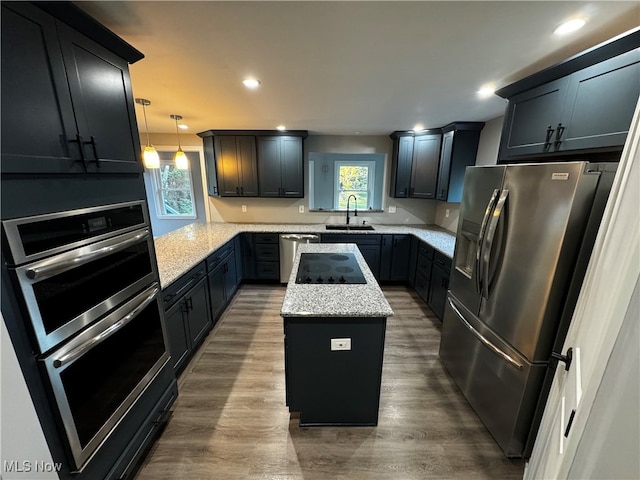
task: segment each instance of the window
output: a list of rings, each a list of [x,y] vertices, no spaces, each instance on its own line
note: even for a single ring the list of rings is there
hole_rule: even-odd
[[[344,161],[338,161],[335,165],[336,176],[334,198],[334,210],[346,210],[349,196],[354,194],[356,201],[350,201],[350,208],[369,209],[373,202],[373,188],[375,176],[375,162],[371,161],[350,162]]]
[[[196,218],[194,196],[190,169],[182,170],[176,168],[173,159],[160,159],[160,168],[153,171],[153,176],[156,189],[156,204],[158,217],[165,218]]]

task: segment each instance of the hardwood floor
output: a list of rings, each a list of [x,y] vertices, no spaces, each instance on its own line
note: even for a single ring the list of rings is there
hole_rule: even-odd
[[[285,290],[284,286],[242,286],[231,304],[179,380],[180,394],[174,408],[174,414],[161,437],[153,447],[137,475],[137,480],[214,479],[372,479],[517,479],[523,477],[523,461],[506,459],[437,359],[441,324],[412,290],[404,287],[382,288],[396,315],[388,319],[378,427],[323,427],[301,428],[285,407],[285,388],[282,320],[279,314]]]

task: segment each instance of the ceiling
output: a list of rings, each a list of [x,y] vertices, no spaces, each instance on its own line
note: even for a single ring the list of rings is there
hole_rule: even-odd
[[[499,88],[640,25],[640,2],[529,1],[441,1],[271,2],[215,1],[91,1],[74,3],[146,55],[144,59],[130,66],[134,95],[152,101],[146,112],[151,133],[175,133],[175,124],[169,114],[180,114],[190,134],[210,129],[274,129],[279,125],[326,135],[378,135],[412,128],[418,123],[429,129],[455,121],[485,121],[503,115],[506,101],[496,96],[481,100],[476,92],[487,83]],[[586,27],[563,38],[551,34],[562,21],[577,16],[587,17]],[[247,90],[241,82],[251,75],[262,82],[257,90]],[[140,131],[145,132],[141,107],[136,106]]]

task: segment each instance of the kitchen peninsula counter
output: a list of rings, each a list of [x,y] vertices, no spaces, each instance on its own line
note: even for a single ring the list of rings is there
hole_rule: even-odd
[[[362,317],[387,317],[392,316],[393,312],[367,264],[356,245],[352,244],[331,244],[314,243],[300,245],[297,250],[290,279],[287,288],[281,311],[281,317],[322,317],[326,318],[345,317],[353,318]],[[350,284],[330,283],[316,284],[296,283],[295,279],[302,253],[352,253],[355,257],[366,281],[366,284]]]
[[[336,231],[326,230],[324,224],[269,224],[243,223],[201,222],[192,224],[158,237],[154,240],[161,286],[164,289],[237,235],[244,232],[259,233],[310,233],[317,234],[336,233]],[[429,244],[434,248],[449,257],[453,257],[455,242],[455,234],[435,225],[383,225],[373,224],[374,230],[356,231],[339,231],[340,234],[356,234],[360,235],[373,234],[410,234]]]

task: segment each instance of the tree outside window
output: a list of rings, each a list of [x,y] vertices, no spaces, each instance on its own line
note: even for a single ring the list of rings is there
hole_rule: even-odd
[[[196,216],[190,169],[182,170],[176,168],[172,160],[161,160],[160,168],[154,172],[157,190],[157,204],[159,217],[170,217],[195,218]]]
[[[374,180],[374,166],[373,162],[360,162],[357,164],[352,164],[336,162],[336,191],[334,201],[336,210],[346,210],[347,206],[347,200],[350,195],[355,195],[357,199],[355,203],[352,198],[350,204],[351,208],[369,209],[373,200],[371,190]]]

